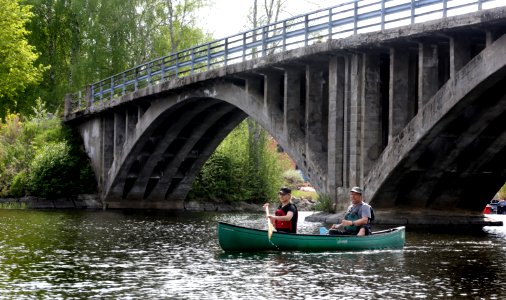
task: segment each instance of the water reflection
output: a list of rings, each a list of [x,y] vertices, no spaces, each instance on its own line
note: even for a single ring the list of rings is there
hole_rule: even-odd
[[[504,228],[486,228],[487,236],[440,235],[408,232],[405,250],[349,252],[345,253],[325,252],[321,253],[279,252],[236,254],[225,253],[219,248],[216,235],[216,221],[223,221],[263,229],[267,228],[265,218],[261,213],[253,214],[194,213],[190,214],[147,214],[120,212],[26,211],[0,210],[0,298],[12,299],[99,298],[137,298],[214,299],[218,298],[255,299],[288,298],[297,299],[360,298],[393,298],[397,299],[428,298],[504,298],[506,290],[501,281],[506,275],[501,259],[506,253],[506,236]],[[301,222],[300,233],[316,233],[320,224]]]

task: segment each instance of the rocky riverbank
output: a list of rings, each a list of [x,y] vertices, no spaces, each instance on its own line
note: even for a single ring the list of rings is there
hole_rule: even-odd
[[[73,197],[54,199],[48,199],[29,196],[18,198],[4,198],[0,199],[0,208],[7,209],[78,209],[102,209],[102,204],[97,195],[91,194],[84,194]]]
[[[406,226],[409,229],[420,229],[445,232],[460,233],[479,231],[485,226],[503,226],[503,222],[490,218],[479,213],[471,214],[463,212],[451,211],[431,211],[427,210],[421,211],[414,210],[401,212],[392,210],[374,210],[375,215],[375,219],[373,223],[373,231],[375,226],[384,227]],[[309,216],[304,220],[311,222],[319,222],[327,224],[333,224],[340,223],[343,217],[343,213],[333,214],[320,212]]]
[[[263,210],[261,204],[255,204],[243,202],[225,203],[219,203],[203,201],[190,201],[185,203],[184,209],[187,211],[234,211],[257,212]],[[310,211],[314,210],[315,202],[314,200],[294,197],[292,201],[297,207],[299,211]],[[277,204],[271,204],[271,208],[277,206]]]
[[[102,209],[103,205],[98,196],[93,194],[87,194],[69,198],[51,199],[39,198],[30,196],[18,198],[6,198],[0,199],[0,208],[7,209]],[[184,203],[184,210],[189,211],[234,211],[257,212],[262,210],[262,205],[243,202],[227,203],[219,203],[207,201],[190,201]],[[292,198],[292,202],[297,206],[300,211],[309,211],[314,210],[315,201],[310,199]]]

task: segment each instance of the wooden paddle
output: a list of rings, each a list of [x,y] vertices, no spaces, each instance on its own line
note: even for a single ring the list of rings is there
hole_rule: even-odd
[[[269,215],[269,211],[268,206],[265,206],[266,215],[267,219],[268,227],[268,236],[269,240],[271,239],[274,229],[274,228],[268,217]]]

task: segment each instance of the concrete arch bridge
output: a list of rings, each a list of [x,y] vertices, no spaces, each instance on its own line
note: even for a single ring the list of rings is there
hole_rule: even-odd
[[[506,180],[506,35],[506,8],[500,7],[449,17],[451,10],[447,6],[437,11],[443,15],[431,21],[417,23],[419,7],[410,4],[446,3],[451,1],[411,1],[407,7],[388,6],[389,1],[378,1],[380,13],[360,13],[364,1],[353,1],[347,4],[296,17],[275,26],[270,25],[177,53],[145,64],[90,85],[80,97],[69,95],[66,99],[65,122],[80,132],[98,179],[102,201],[109,208],[137,208],[184,209],[184,199],[200,169],[219,144],[236,125],[248,116],[261,123],[308,176],[318,191],[333,196],[341,206],[347,203],[349,188],[356,185],[365,186],[365,199],[380,210],[397,212],[414,211],[425,214],[437,211],[468,214],[479,213]],[[403,9],[409,10],[408,25],[390,27],[389,14]],[[372,29],[360,23],[368,17],[380,19]],[[351,17],[337,17],[345,12],[351,12]],[[301,35],[301,40],[292,40]]]

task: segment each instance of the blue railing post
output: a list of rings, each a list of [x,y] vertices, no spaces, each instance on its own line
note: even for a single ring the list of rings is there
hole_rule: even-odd
[[[228,62],[228,38],[225,38],[224,41],[224,65],[227,66]]]
[[[122,95],[125,95],[126,93],[126,82],[125,84],[126,80],[125,79],[126,75],[124,71],[122,74],[122,83],[123,81],[122,88]]]
[[[282,46],[282,50],[285,51],[286,51],[286,26],[287,28],[286,24],[287,24],[285,19],[283,22],[283,33]]]
[[[381,30],[384,30],[385,28],[385,0],[382,0],[381,3]]]
[[[210,64],[211,58],[210,47],[211,43],[208,43],[207,46],[207,70],[210,70]]]
[[[266,50],[267,52],[266,47],[267,47],[266,42],[266,27],[265,25],[262,29],[262,41],[261,39],[262,47],[262,57],[266,56]]]
[[[94,92],[93,85],[87,85],[86,88],[85,92],[86,102],[86,107],[87,109],[91,109],[93,106],[93,96]]]
[[[191,48],[191,69],[190,74],[194,74],[194,63],[195,55],[194,57],[195,53],[195,47]]]
[[[354,22],[353,33],[356,34],[357,34],[358,20],[358,1],[355,1],[354,4]]]
[[[305,15],[304,24],[304,45],[306,46],[308,45],[309,35],[309,16],[307,15]]]
[[[415,22],[415,0],[411,0],[411,24],[414,24]]]
[[[174,55],[176,55],[175,73],[176,79],[179,75],[179,53],[181,52],[178,52]]]
[[[160,60],[161,68],[161,82],[164,82],[165,78],[165,58],[163,58]]]
[[[138,67],[136,67],[135,70],[135,76],[134,87],[134,91],[137,91],[138,89]]]
[[[243,63],[246,59],[246,33],[243,33],[242,36],[242,61]]]
[[[328,12],[328,40],[330,41],[332,38],[332,8],[330,8]]]

